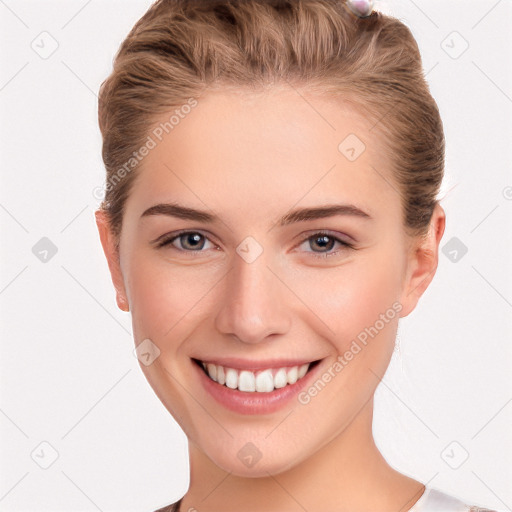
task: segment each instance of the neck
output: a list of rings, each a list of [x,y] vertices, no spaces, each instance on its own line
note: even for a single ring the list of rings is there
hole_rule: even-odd
[[[360,512],[370,510],[378,510],[382,512],[407,512],[419,498],[424,490],[423,484],[396,471],[387,463],[375,444],[372,432],[373,398],[366,405],[345,429],[310,457],[288,470],[267,477],[249,478],[235,476],[219,468],[193,443],[189,443],[190,465],[190,486],[181,503],[180,512],[195,510],[199,512],[233,512],[243,510],[247,512],[302,511],[315,512],[330,510],[341,512]]]

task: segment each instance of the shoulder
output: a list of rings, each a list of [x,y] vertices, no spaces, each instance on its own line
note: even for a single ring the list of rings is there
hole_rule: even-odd
[[[433,488],[427,486],[425,492],[409,512],[433,512],[441,510],[444,512],[500,512],[498,511],[479,507],[457,497],[446,493],[437,489]]]

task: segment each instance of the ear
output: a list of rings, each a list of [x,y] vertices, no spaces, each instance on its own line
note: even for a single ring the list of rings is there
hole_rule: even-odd
[[[440,242],[444,233],[446,217],[443,209],[439,203],[437,203],[430,222],[428,233],[423,237],[418,237],[411,242],[409,251],[407,268],[405,278],[403,282],[402,289],[401,303],[403,307],[399,317],[404,317],[411,313],[415,308],[420,298],[428,287],[434,276],[438,265],[438,254]]]
[[[129,312],[129,307],[122,273],[120,265],[119,250],[116,246],[115,239],[110,227],[106,213],[100,209],[95,212],[96,221],[102,246],[107,260],[111,276],[116,292],[116,299],[118,307],[125,312]]]

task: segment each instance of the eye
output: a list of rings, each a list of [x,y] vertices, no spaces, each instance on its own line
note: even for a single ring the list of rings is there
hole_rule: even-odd
[[[312,253],[314,257],[321,258],[325,258],[339,255],[344,250],[354,248],[351,244],[327,232],[318,232],[305,238],[300,245],[308,243],[310,247],[314,247],[315,245],[321,249],[327,249],[323,251],[304,251]],[[332,252],[328,252],[335,246],[336,242],[340,245],[341,249]]]
[[[176,250],[181,252],[196,253],[198,255],[203,252],[206,244],[211,243],[214,250],[219,248],[214,244],[203,234],[197,231],[183,231],[166,236],[162,241],[157,244],[158,248],[169,246]],[[309,251],[305,250],[317,258],[325,258],[338,255],[344,250],[354,248],[351,244],[337,237],[326,231],[321,231],[308,236],[304,238],[300,245],[304,245],[305,243],[309,243],[309,247],[319,247],[320,251],[315,250]],[[336,244],[342,248],[335,251],[331,251]]]
[[[201,253],[204,247],[206,242],[212,243],[206,236],[199,232],[195,231],[184,231],[172,235],[163,239],[158,245],[158,248],[171,245],[177,250],[182,252]],[[177,241],[181,247],[177,247],[173,242]],[[213,244],[214,247],[217,247]]]

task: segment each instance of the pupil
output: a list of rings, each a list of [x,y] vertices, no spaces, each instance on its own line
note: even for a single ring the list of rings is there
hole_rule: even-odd
[[[193,240],[191,245],[193,249],[194,248],[197,248],[197,245],[194,245],[194,241],[197,242],[199,242],[202,236],[201,234],[195,233],[196,234],[191,234],[185,235],[185,239],[186,241],[185,245],[187,245],[191,239],[192,240]]]
[[[324,248],[327,246],[322,244],[326,244],[329,246],[326,248],[331,249],[332,247],[332,243],[333,245],[334,241],[330,236],[326,235],[322,235],[322,236],[316,238],[315,241],[316,242],[321,241],[319,245]],[[329,239],[331,243],[330,245],[329,243]]]

